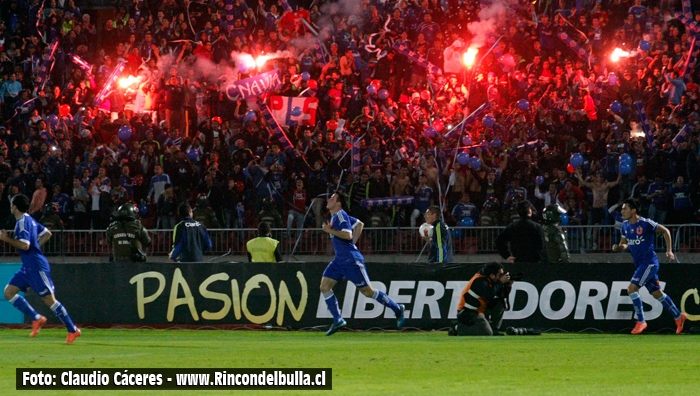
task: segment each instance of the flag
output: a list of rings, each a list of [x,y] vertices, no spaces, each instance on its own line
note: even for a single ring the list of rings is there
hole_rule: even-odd
[[[314,97],[294,97],[272,96],[269,99],[269,109],[273,116],[280,125],[289,126],[297,125],[306,126],[316,126],[316,114],[318,106],[318,98]],[[298,115],[293,115],[293,113],[298,112],[300,108],[301,113]]]

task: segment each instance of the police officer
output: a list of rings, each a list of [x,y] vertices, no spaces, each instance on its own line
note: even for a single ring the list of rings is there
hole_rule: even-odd
[[[549,204],[543,212],[544,232],[548,261],[551,263],[571,263],[568,246],[566,242],[566,234],[559,225],[561,221],[561,213],[564,211],[556,204]]]
[[[64,234],[56,231],[64,231],[64,225],[58,214],[58,207],[56,203],[49,203],[44,206],[40,223],[54,233],[52,238],[45,244],[42,250],[47,254],[54,254],[59,252],[62,245],[61,241]]]
[[[137,218],[135,203],[125,203],[118,208],[116,219],[107,227],[107,239],[110,246],[112,246],[112,255],[109,261],[122,262],[146,262],[146,257],[142,249],[151,245],[151,240],[146,229]]]
[[[528,201],[523,200],[517,204],[516,209],[521,219],[507,225],[505,229],[498,235],[495,242],[498,253],[505,259],[512,263],[536,263],[541,262],[546,254],[542,226],[531,220],[532,213],[532,209]]]
[[[246,245],[249,262],[278,262],[283,260],[279,249],[279,241],[271,238],[271,232],[270,225],[266,222],[261,222],[258,227],[258,237],[248,241]]]
[[[427,223],[433,225],[433,233],[432,238],[423,237],[425,241],[431,243],[428,258],[428,263],[442,263],[451,262],[452,256],[450,241],[450,234],[444,222],[440,217],[440,207],[433,205],[428,208],[425,213],[424,216]]]
[[[202,262],[204,251],[212,248],[212,242],[208,235],[206,227],[199,222],[193,219],[193,211],[189,204],[185,202],[178,207],[178,213],[182,221],[175,226],[174,231],[174,241],[173,248],[169,255],[170,261],[174,262],[178,260],[182,262]]]
[[[491,197],[484,203],[482,212],[479,219],[479,224],[484,227],[499,226],[499,219],[500,203],[497,197]]]
[[[259,218],[261,222],[265,222],[269,224],[272,228],[280,228],[284,227],[281,215],[277,209],[274,202],[271,198],[263,198],[262,205],[262,209],[259,213]]]
[[[505,309],[504,300],[507,296],[508,287],[513,285],[509,273],[505,272],[503,265],[499,263],[489,263],[480,269],[471,279],[462,291],[458,305],[457,323],[450,328],[448,335],[470,336],[487,335],[503,335],[499,331]]]
[[[208,204],[208,199],[206,194],[198,194],[196,201],[196,206],[191,216],[196,221],[202,224],[207,228],[218,228],[219,226],[215,211],[210,208]]]

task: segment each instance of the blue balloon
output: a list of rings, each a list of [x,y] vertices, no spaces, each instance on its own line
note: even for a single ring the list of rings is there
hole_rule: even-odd
[[[292,116],[297,117],[302,115],[302,110],[300,107],[296,106],[292,108],[291,113]]]
[[[199,153],[196,149],[192,148],[187,151],[187,156],[190,160],[195,161],[199,158]]]
[[[522,99],[517,102],[517,107],[522,111],[526,111],[530,108],[530,104],[528,100],[526,99]]]
[[[367,91],[370,95],[374,95],[377,94],[377,87],[373,84],[369,84],[367,87]]]
[[[308,81],[310,78],[310,73],[305,71],[301,73],[301,77],[303,81]]]
[[[495,119],[494,117],[490,115],[487,115],[483,117],[482,122],[483,125],[488,128],[492,127],[495,123]]]
[[[620,155],[619,162],[621,164],[627,164],[632,165],[632,159],[631,155],[627,153],[622,153],[624,154]]]
[[[423,133],[425,137],[432,138],[436,136],[437,135],[437,131],[432,127],[429,126],[425,128]]]
[[[148,212],[148,207],[145,203],[141,203],[138,207],[139,209],[139,214],[142,218],[143,217],[147,216]]]
[[[457,159],[458,163],[465,166],[469,163],[470,163],[470,158],[468,154],[463,152],[463,153],[458,154]]]
[[[561,213],[560,216],[560,224],[561,226],[565,226],[568,224],[569,220],[569,218],[567,214],[565,213]]]
[[[571,155],[570,160],[570,164],[575,168],[576,168],[580,167],[583,163],[583,156],[579,153],[575,153]]]
[[[473,143],[472,139],[469,135],[465,135],[462,139],[462,143],[466,146],[471,146]]]
[[[502,145],[502,141],[498,138],[494,138],[491,142],[491,147],[492,147],[496,149],[500,148]]]
[[[390,95],[389,91],[386,89],[383,88],[378,91],[378,95],[379,99],[384,100],[388,99]]]
[[[249,110],[245,113],[244,117],[244,121],[248,122],[252,122],[256,120],[257,116],[256,112],[253,110]]]
[[[463,236],[463,231],[462,229],[458,229],[454,228],[456,229],[451,229],[452,235],[454,239],[461,239]]]
[[[543,184],[544,182],[544,177],[542,176],[538,176],[535,178],[535,182],[538,186]]]
[[[618,77],[613,73],[609,73],[608,78],[609,85],[616,85],[618,81]]]
[[[631,173],[632,168],[631,164],[627,163],[620,163],[619,166],[619,172],[623,175],[627,175],[630,173]]]
[[[473,157],[470,159],[470,163],[471,167],[475,170],[479,170],[480,169],[482,164],[481,160],[477,157]]]
[[[462,226],[469,227],[473,227],[475,224],[473,218],[469,217],[465,217],[461,219],[460,225]]]
[[[132,132],[130,127],[125,125],[119,128],[117,135],[118,137],[121,141],[126,141],[130,139],[132,136]]]
[[[618,101],[613,101],[611,104],[610,109],[615,113],[619,113],[622,109],[622,104]]]
[[[58,117],[54,114],[51,114],[47,116],[47,120],[51,128],[55,128],[58,126],[59,122],[59,121]]]
[[[649,51],[651,48],[651,44],[649,41],[643,40],[641,42],[640,40],[639,48],[644,51]]]

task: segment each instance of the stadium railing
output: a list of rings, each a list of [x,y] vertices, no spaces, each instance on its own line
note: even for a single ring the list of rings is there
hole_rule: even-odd
[[[378,228],[366,227],[358,244],[360,249],[366,255],[397,254],[419,254],[426,244],[420,237],[417,228]],[[66,230],[53,232],[54,236],[48,241],[43,250],[47,256],[65,256],[108,257],[111,249],[107,244],[105,231],[87,230]],[[334,255],[333,248],[329,238],[321,229],[307,228],[300,230],[272,229],[272,237],[281,241],[281,251],[283,255]],[[610,252],[612,244],[619,241],[619,231],[611,225],[599,226],[569,226],[565,227],[569,249],[572,254],[599,253]],[[451,227],[454,254],[496,254],[494,241],[504,227]],[[257,229],[250,229],[210,229],[209,234],[213,243],[213,248],[210,254],[223,254],[231,250],[232,255],[246,255],[245,243],[256,236]],[[668,226],[674,238],[674,251],[682,253],[700,253],[700,224],[689,224],[678,226]],[[149,230],[153,243],[146,251],[149,256],[163,256],[168,254],[172,248],[172,230]],[[0,244],[0,257],[17,256],[16,250],[7,244]],[[656,246],[657,251],[665,251],[665,243],[662,237],[657,235]]]

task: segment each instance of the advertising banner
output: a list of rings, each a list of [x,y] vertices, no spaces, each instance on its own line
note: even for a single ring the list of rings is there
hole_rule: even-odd
[[[98,263],[94,264],[58,264],[51,266],[58,298],[69,310],[75,322],[84,326],[134,325],[167,326],[267,325],[295,329],[329,325],[332,320],[318,289],[326,263],[140,263],[134,264]],[[611,333],[633,328],[633,309],[626,290],[634,269],[632,264],[591,263],[571,265],[512,264],[505,267],[512,274],[523,272],[523,280],[515,282],[510,298],[512,309],[505,314],[504,326],[529,327],[575,331],[593,328]],[[439,266],[423,264],[367,263],[367,270],[373,286],[384,291],[395,301],[406,305],[406,328],[444,329],[455,319],[461,291],[482,264],[448,264]],[[688,327],[700,319],[700,266],[691,264],[662,264],[659,274],[662,287],[682,311],[688,313]],[[354,329],[395,328],[394,312],[358,292],[354,285],[341,282],[334,290],[349,327]],[[650,332],[675,327],[673,317],[643,288],[640,293],[645,304],[645,312]],[[31,300],[36,309],[48,311],[35,295]],[[56,319],[46,311],[42,313],[52,320]]]

